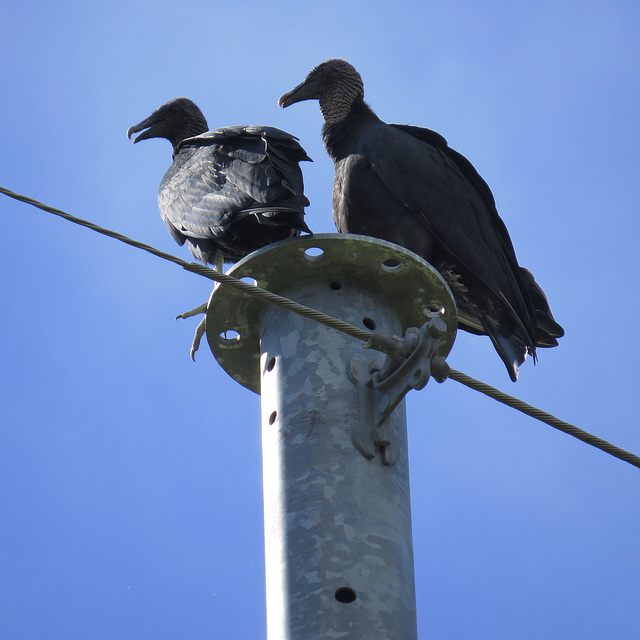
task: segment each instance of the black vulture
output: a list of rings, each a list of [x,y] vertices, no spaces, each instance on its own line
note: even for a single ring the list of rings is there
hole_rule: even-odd
[[[273,242],[310,231],[304,220],[304,209],[309,203],[303,192],[303,177],[298,162],[310,159],[295,137],[277,128],[265,126],[231,126],[208,131],[207,121],[198,107],[188,98],[176,98],[159,107],[148,117],[128,130],[127,137],[142,131],[132,142],[156,137],[169,139],[173,147],[173,163],[161,181],[158,198],[161,215],[172,237],[181,245],[186,242],[192,254],[206,264],[211,263],[221,269],[222,262],[236,262],[253,251]]]
[[[564,331],[552,316],[546,297],[530,272],[519,265],[506,227],[498,214],[491,190],[468,160],[450,147],[441,135],[427,128],[383,123],[364,101],[363,81],[354,67],[344,60],[331,59],[315,67],[300,84],[279,99],[282,108],[303,100],[317,99],[324,118],[322,137],[328,153],[334,162],[333,216],[337,231],[374,236],[404,246],[421,256],[439,270],[450,286],[457,302],[460,327],[474,334],[489,335],[513,382],[528,353],[536,360],[536,347],[554,347]]]
[[[134,143],[151,138],[166,138],[173,146],[173,163],[164,176],[159,187],[158,200],[161,215],[172,237],[181,245],[186,244],[197,259],[222,271],[224,262],[236,262],[250,253],[268,244],[310,231],[304,220],[304,209],[309,203],[303,192],[303,178],[299,162],[310,158],[294,136],[277,128],[266,126],[231,126],[208,131],[207,121],[198,107],[188,98],[176,98],[159,107],[151,115],[129,129],[127,134],[130,139],[134,133],[143,132],[134,139]],[[193,359],[205,329],[204,321],[198,326],[191,353]],[[206,311],[206,304],[178,316],[185,318]]]

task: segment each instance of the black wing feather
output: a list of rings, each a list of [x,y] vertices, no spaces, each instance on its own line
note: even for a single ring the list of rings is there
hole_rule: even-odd
[[[404,128],[382,125],[372,130],[373,135],[363,138],[365,153],[376,159],[371,168],[377,177],[413,216],[418,216],[429,234],[461,264],[474,273],[486,284],[496,291],[502,292],[511,300],[517,300],[521,308],[526,311],[526,305],[513,273],[518,267],[514,250],[504,224],[498,215],[488,187],[465,158],[465,172],[454,158],[460,162],[461,154],[451,154],[451,148],[427,143],[424,138],[416,139],[414,133],[418,127]],[[490,197],[486,198],[467,176],[469,167],[485,187]],[[382,145],[387,149],[387,153],[376,153],[376,149]]]
[[[527,352],[534,354],[536,320],[532,304],[517,275],[519,268],[506,228],[498,215],[489,189],[468,162],[447,147],[444,138],[427,130],[421,131],[416,127],[395,127],[378,120],[358,129],[351,152],[336,160],[336,180],[334,188],[334,212],[338,229],[345,232],[364,233],[389,240],[413,250],[449,275],[458,303],[461,325],[472,332],[488,334],[507,366],[513,379]]]
[[[159,207],[164,221],[172,236],[182,245],[188,238],[204,246],[203,241],[218,241],[224,248],[233,243],[240,244],[231,253],[223,251],[226,258],[236,258],[274,240],[269,235],[264,241],[252,236],[253,229],[246,229],[247,233],[230,232],[231,227],[253,215],[254,219],[246,223],[252,227],[268,225],[284,227],[275,233],[283,238],[297,231],[309,231],[305,223],[303,209],[309,203],[304,195],[302,173],[298,164],[298,160],[310,160],[295,138],[287,133],[271,127],[226,127],[183,140],[176,148],[174,162],[163,178],[159,191]]]

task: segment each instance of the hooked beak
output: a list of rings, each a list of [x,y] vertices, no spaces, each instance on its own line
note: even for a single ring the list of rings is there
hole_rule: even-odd
[[[134,144],[140,141],[154,137],[157,135],[153,130],[153,126],[155,123],[153,116],[149,116],[139,123],[130,127],[127,131],[127,136]],[[136,133],[142,131],[144,132],[132,140],[132,136]]]
[[[320,99],[320,94],[318,84],[316,81],[311,81],[305,80],[290,91],[282,95],[279,99],[278,103],[280,107],[284,108],[289,106],[294,103],[306,100],[315,99]]]

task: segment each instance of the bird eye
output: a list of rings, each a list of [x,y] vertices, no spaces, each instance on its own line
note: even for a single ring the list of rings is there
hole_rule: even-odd
[[[327,71],[327,67],[325,65],[321,65],[314,68],[309,75],[313,77],[320,78],[324,77],[326,75]]]

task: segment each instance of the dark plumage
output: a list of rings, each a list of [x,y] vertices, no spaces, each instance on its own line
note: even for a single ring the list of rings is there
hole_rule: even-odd
[[[489,187],[466,158],[449,147],[441,135],[428,129],[405,125],[391,125],[381,121],[364,101],[363,81],[357,71],[346,61],[333,59],[316,66],[301,84],[281,97],[279,103],[283,108],[301,100],[318,99],[325,122],[322,133],[325,146],[335,165],[335,179],[333,195],[333,216],[338,231],[368,235],[388,240],[414,251],[435,266],[448,282],[456,298],[460,327],[473,333],[489,335],[512,380],[517,380],[519,366],[528,354],[536,358],[536,347],[554,347],[564,331],[554,320],[544,294],[529,271],[519,266],[507,229],[499,216]]]
[[[221,266],[221,262],[236,262],[253,251],[273,242],[297,235],[302,231],[310,232],[304,220],[304,209],[309,203],[303,192],[303,177],[298,162],[310,159],[295,137],[279,129],[265,126],[231,126],[210,131],[201,110],[187,98],[176,98],[158,108],[150,116],[128,130],[127,136],[143,131],[133,142],[155,137],[167,138],[173,146],[173,163],[161,181],[158,198],[161,215],[172,237],[181,245],[186,242],[193,255],[201,261]]]

